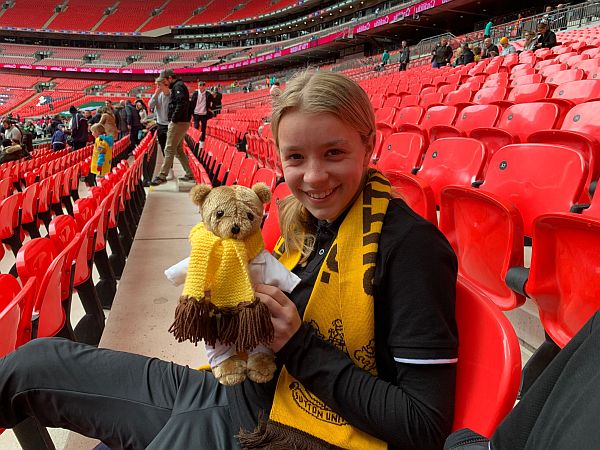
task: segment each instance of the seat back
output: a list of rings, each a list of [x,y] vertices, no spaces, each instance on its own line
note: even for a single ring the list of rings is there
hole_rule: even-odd
[[[589,80],[570,81],[557,86],[552,96],[552,98],[569,100],[576,104],[582,103],[588,101],[600,99],[600,80],[596,80],[588,79]]]
[[[545,330],[559,347],[564,347],[570,340],[600,307],[600,280],[598,276],[598,255],[600,251],[600,218],[567,213],[545,215],[538,217],[533,226],[533,244],[530,273],[526,286],[527,293],[538,306],[540,319]]]
[[[493,102],[502,100],[506,97],[507,89],[506,87],[497,86],[495,87],[483,88],[476,92],[472,101],[477,104],[488,104]]]
[[[523,103],[534,102],[548,97],[550,90],[550,86],[545,83],[539,83],[535,84],[527,84],[514,87],[508,96],[507,100],[516,103]]]
[[[439,206],[440,198],[440,192],[443,187],[451,185],[470,186],[474,181],[483,179],[483,172],[487,162],[487,152],[485,146],[476,139],[456,137],[458,138],[441,138],[431,143],[424,158],[422,166],[417,176],[426,180],[433,190],[436,202]]]
[[[259,168],[256,172],[249,186],[254,186],[256,183],[261,182],[267,185],[272,192],[275,187],[276,183],[276,176],[273,170],[266,168]]]
[[[87,222],[96,212],[98,204],[95,198],[87,197],[89,198],[81,198],[76,201],[74,205],[74,216],[77,222],[78,228],[80,231]]]
[[[600,121],[598,121],[598,111],[600,111],[600,101],[594,101],[590,102],[582,103],[572,108],[566,115],[560,130],[574,131],[587,134],[590,136],[597,138],[600,136]]]
[[[380,122],[390,124],[392,124],[396,113],[396,109],[392,107],[382,107],[375,112],[375,118],[376,122]]]
[[[22,193],[21,212],[21,223],[26,224],[34,222],[37,214],[39,198],[38,200],[38,193],[39,183],[34,183],[24,189]]]
[[[279,215],[279,205],[281,200],[292,194],[286,183],[280,183],[275,189],[273,193],[269,207],[269,212],[267,218],[266,218],[262,228],[262,233],[265,244],[265,249],[270,252],[272,252],[280,236]]]
[[[32,314],[35,298],[35,288],[36,278],[32,277],[21,288],[17,281],[12,275],[2,274],[0,277],[0,357],[29,341],[32,336]]]
[[[432,127],[438,125],[451,125],[453,124],[457,114],[457,108],[454,106],[431,106],[425,113],[422,119],[420,124],[423,129],[428,130]]]
[[[440,197],[440,228],[457,254],[459,275],[488,297],[503,310],[511,310],[524,303],[525,299],[510,289],[505,282],[505,277],[509,268],[523,265],[524,254],[523,245],[523,227],[521,215],[517,209],[511,202],[493,194],[478,189],[455,186],[450,186],[442,189]]]
[[[397,112],[393,123],[396,130],[400,124],[416,124],[420,123],[425,111],[422,106],[408,106],[404,107]]]
[[[542,75],[538,74],[532,74],[530,75],[526,75],[516,78],[510,83],[510,87],[514,87],[535,83],[540,83],[542,80]]]
[[[566,70],[558,71],[548,76],[546,83],[553,85],[559,85],[567,82],[574,81],[582,80],[585,74],[582,69],[570,69]]]
[[[4,178],[0,180],[0,201],[1,201],[13,193],[13,186],[10,178]]]
[[[377,166],[379,170],[384,173],[387,171],[398,171],[411,172],[415,169],[421,166],[421,164],[425,150],[425,142],[424,138],[421,134],[408,132],[402,133],[395,133],[391,135],[384,141]]]
[[[96,240],[95,247],[95,251],[100,251],[104,249],[106,245],[106,238],[108,227],[108,222],[109,218],[110,208],[114,194],[112,192],[105,197],[102,201],[99,206],[101,213],[100,219],[98,224]]]
[[[588,175],[588,165],[583,156],[576,150],[562,146],[546,144],[527,144],[510,145],[500,149],[491,158],[481,189],[498,195],[512,202],[520,212],[523,218],[525,236],[531,236],[533,220],[538,216],[545,213],[568,211],[581,195]]]
[[[242,152],[237,152],[233,157],[229,171],[227,174],[226,185],[229,186],[233,185],[237,180],[238,174],[243,163],[247,156]]]
[[[242,164],[238,173],[237,184],[247,187],[251,187],[251,183],[255,173],[258,169],[258,164],[256,160],[251,158],[243,160]]]
[[[22,193],[14,193],[0,202],[0,239],[3,240],[11,237],[14,235],[15,231],[19,225],[19,210],[21,203]]]
[[[500,114],[500,108],[495,105],[473,105],[465,108],[459,113],[455,123],[455,127],[466,134],[469,134],[474,128],[481,127],[493,127],[496,123]]]
[[[36,288],[34,312],[39,314],[38,332],[37,337],[47,337],[54,336],[64,325],[66,317],[61,301],[61,271],[63,267],[66,253],[62,252],[57,258],[53,258],[53,247],[51,241],[46,238],[37,238],[26,242],[17,254],[16,264],[19,277],[25,284],[30,278],[38,276],[39,281]]]
[[[504,417],[513,407],[519,388],[521,373],[521,357],[518,339],[510,322],[490,300],[460,280],[457,284],[456,307],[456,317],[459,335],[459,341],[453,431],[463,428],[468,428],[489,438]]]
[[[445,98],[445,104],[450,105],[455,105],[459,103],[463,103],[470,102],[473,95],[472,90],[464,88],[462,89],[455,90],[448,93]]]
[[[558,121],[560,113],[560,108],[556,105],[552,103],[524,103],[512,105],[503,113],[496,126],[498,128],[507,131],[516,136],[518,136],[521,142],[526,142],[528,136],[534,132],[541,130],[551,129],[555,127]]]
[[[437,224],[436,202],[432,188],[427,182],[413,175],[396,171],[388,171],[384,173],[392,185],[393,192],[403,199],[410,208],[417,214],[435,224]]]

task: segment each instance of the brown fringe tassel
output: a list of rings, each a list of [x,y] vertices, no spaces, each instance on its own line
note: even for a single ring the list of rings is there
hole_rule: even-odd
[[[237,436],[243,450],[342,450],[341,448],[326,442],[305,432],[276,422],[260,420],[257,428],[252,432],[241,430],[240,434]]]
[[[239,331],[238,338],[236,342],[236,347],[239,352],[249,352],[261,343],[269,344],[274,338],[274,329],[268,307],[257,298],[251,303],[244,306],[239,312]]]
[[[240,324],[239,317],[239,313],[236,311],[231,312],[227,311],[222,313],[220,319],[218,323],[218,333],[219,339],[223,344],[228,345],[234,345],[238,338]]]
[[[214,306],[206,299],[198,300],[194,298],[186,296],[181,296],[175,314],[175,320],[168,330],[174,335],[178,342],[182,342],[188,340],[195,344],[204,339],[209,345],[214,345],[217,339],[217,326],[216,317],[214,313]]]

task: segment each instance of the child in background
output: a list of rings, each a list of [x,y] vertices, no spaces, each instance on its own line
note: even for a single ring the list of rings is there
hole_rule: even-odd
[[[96,185],[96,176],[102,177],[111,170],[111,162],[114,140],[111,135],[107,135],[104,126],[100,124],[95,124],[90,128],[95,139],[88,183],[89,187]]]
[[[52,146],[53,151],[57,151],[62,150],[66,148],[67,138],[64,132],[64,127],[62,124],[58,124],[54,133],[51,140]]]

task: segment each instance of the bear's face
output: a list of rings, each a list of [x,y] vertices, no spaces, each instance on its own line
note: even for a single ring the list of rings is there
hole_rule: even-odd
[[[199,205],[203,221],[207,230],[224,239],[231,238],[242,240],[260,230],[263,214],[263,203],[267,203],[270,198],[270,190],[263,185],[268,195],[265,196],[263,187],[258,185],[251,189],[241,186],[235,185],[233,186],[223,186],[206,190],[202,193],[200,188],[193,193],[195,200]]]

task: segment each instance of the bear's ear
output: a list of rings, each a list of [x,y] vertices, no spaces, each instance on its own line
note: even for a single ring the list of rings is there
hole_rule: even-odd
[[[206,197],[213,188],[209,185],[205,184],[201,184],[193,187],[190,193],[192,200],[196,205],[201,206],[204,201]]]
[[[270,202],[271,198],[271,192],[267,185],[264,183],[260,182],[255,184],[252,188],[252,189],[259,198],[263,204],[266,204]]]

